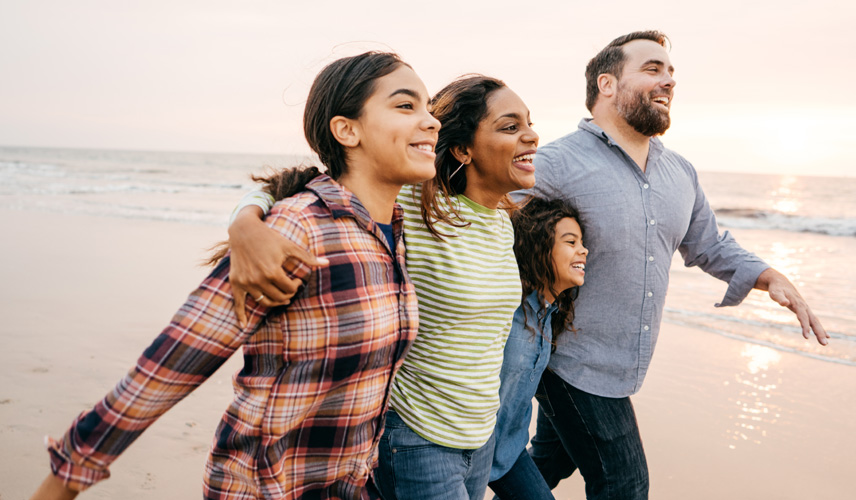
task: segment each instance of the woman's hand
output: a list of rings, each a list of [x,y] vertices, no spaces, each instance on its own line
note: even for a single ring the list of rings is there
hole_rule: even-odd
[[[287,260],[291,258],[299,260],[311,267],[324,266],[328,264],[327,259],[318,259],[262,222],[263,211],[257,206],[248,206],[239,213],[229,228],[229,241],[231,249],[230,266],[230,281],[233,290],[236,314],[241,328],[246,327],[247,319],[245,308],[246,295],[253,297],[259,304],[270,307],[288,304],[301,284],[301,280],[289,278],[283,267]]]

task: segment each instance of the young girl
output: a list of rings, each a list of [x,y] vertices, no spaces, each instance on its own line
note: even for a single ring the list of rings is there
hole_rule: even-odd
[[[513,228],[504,208],[511,206],[507,193],[534,185],[533,160],[539,137],[531,128],[528,109],[520,98],[499,80],[478,75],[458,79],[432,98],[433,112],[442,125],[436,150],[437,178],[420,186],[406,187],[398,198],[404,209],[407,265],[419,297],[420,333],[393,383],[386,429],[381,441],[375,479],[385,499],[483,499],[493,456],[493,433],[499,402],[499,380],[503,346],[522,292],[513,252]],[[243,254],[244,269],[254,266],[245,256],[268,246],[270,255],[283,255],[285,242],[269,237],[262,247],[251,248],[233,239],[234,255]],[[257,234],[258,221],[240,215],[229,234]],[[253,283],[256,291],[266,284]]]
[[[583,233],[577,211],[561,200],[548,201],[534,198],[512,216],[515,232],[514,248],[523,288],[523,300],[516,312],[505,348],[501,374],[500,403],[495,432],[496,445],[491,472],[490,487],[500,499],[554,499],[549,488],[525,448],[529,440],[528,430],[532,415],[531,402],[558,336],[572,326],[574,315],[573,302],[580,286],[584,284],[585,266],[588,251],[583,245]]]
[[[206,379],[242,344],[246,365],[234,378],[236,397],[219,424],[206,467],[204,498],[349,499],[377,498],[372,485],[366,486],[375,459],[391,382],[415,336],[417,327],[416,296],[404,266],[401,208],[394,203],[402,186],[431,178],[439,123],[428,111],[428,92],[418,76],[394,54],[372,52],[332,62],[316,76],[305,107],[304,128],[307,140],[327,168],[327,176],[313,168],[292,170],[269,180],[278,198],[293,196],[275,205],[265,224],[280,234],[299,242],[330,265],[312,270],[300,262],[288,267],[289,277],[303,282],[288,308],[272,308],[251,300],[247,327],[238,326],[229,279],[230,259],[227,255],[181,308],[124,379],[95,408],[80,415],[61,441],[49,441],[52,471],[33,498],[73,498],[78,492],[109,476],[108,465],[156,419]]]

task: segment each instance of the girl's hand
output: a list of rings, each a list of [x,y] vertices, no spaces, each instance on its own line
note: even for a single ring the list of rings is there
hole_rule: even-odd
[[[36,492],[30,498],[30,500],[69,500],[73,499],[78,495],[77,491],[69,489],[62,481],[52,474],[49,474],[43,481]]]

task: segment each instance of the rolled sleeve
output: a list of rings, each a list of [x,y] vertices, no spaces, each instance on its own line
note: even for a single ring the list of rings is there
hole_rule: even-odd
[[[751,260],[742,262],[737,268],[732,276],[725,294],[721,302],[715,304],[716,307],[736,306],[741,303],[753,288],[760,274],[771,266],[760,260]]]
[[[60,479],[66,487],[79,492],[83,491],[100,481],[110,477],[110,473],[106,466],[102,466],[95,463],[90,464],[82,455],[69,448],[67,440],[61,442],[45,436],[45,445],[50,457],[50,465],[53,475]]]

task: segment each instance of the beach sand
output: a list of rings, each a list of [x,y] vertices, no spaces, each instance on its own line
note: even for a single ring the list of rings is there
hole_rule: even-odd
[[[50,469],[42,436],[60,437],[76,414],[96,403],[131,366],[207,271],[197,266],[207,247],[226,236],[224,228],[114,218],[0,210],[0,284],[0,339],[0,500],[26,499]],[[833,499],[853,497],[850,472],[856,461],[856,427],[854,423],[856,368],[811,359],[666,323],[644,388],[634,399],[651,470],[651,499]],[[89,490],[82,499],[183,499],[200,497],[202,471],[215,426],[231,399],[231,375],[240,367],[240,356],[235,356],[210,380],[151,427],[111,468],[113,477]],[[584,498],[582,481],[577,474],[555,490],[558,499]],[[679,300],[681,291],[673,287],[670,300]]]

